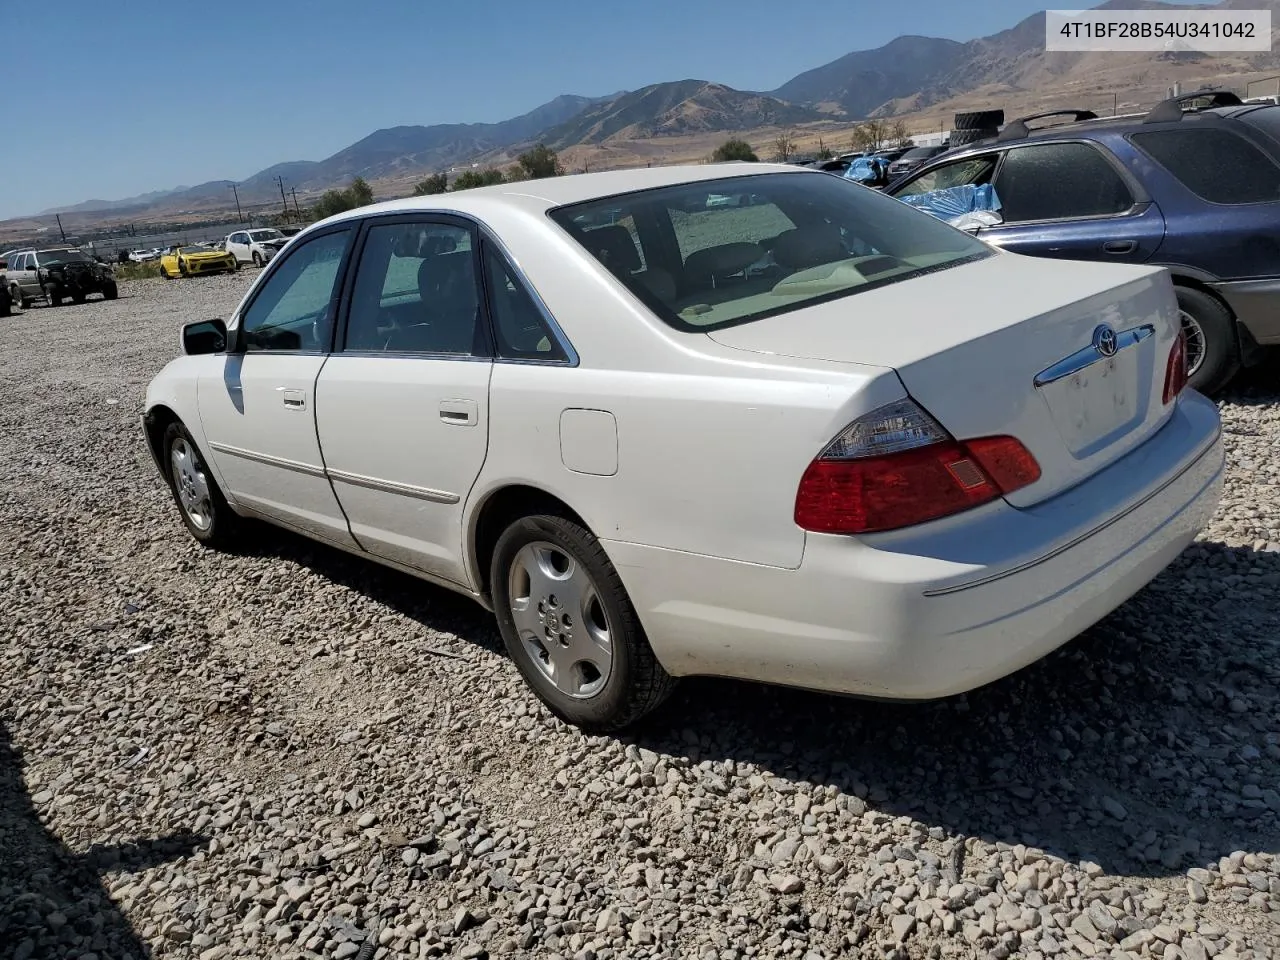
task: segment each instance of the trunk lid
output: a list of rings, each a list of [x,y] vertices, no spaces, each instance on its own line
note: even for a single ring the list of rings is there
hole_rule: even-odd
[[[1172,409],[1162,398],[1167,361],[1179,329],[1176,301],[1167,271],[1158,268],[1041,259],[1002,252],[985,260],[707,334],[718,343],[737,349],[794,358],[879,365],[894,368],[911,396],[958,439],[1008,433],[1033,452],[1043,472],[1039,481],[1006,497],[1013,506],[1029,506],[1075,485],[1136,447],[1162,426]]]

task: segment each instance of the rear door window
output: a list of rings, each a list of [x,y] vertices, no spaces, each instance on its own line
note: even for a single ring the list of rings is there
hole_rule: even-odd
[[[1130,138],[1135,145],[1167,170],[1197,196],[1211,203],[1232,205],[1280,201],[1280,167],[1257,146],[1231,130],[1199,124],[1184,127],[1135,133]]]
[[[995,191],[1001,202],[1001,213],[1006,223],[1054,220],[1119,215],[1134,205],[1134,197],[1124,180],[1112,164],[1092,144],[1074,142],[1038,144],[1016,147],[1008,151],[994,182]]]

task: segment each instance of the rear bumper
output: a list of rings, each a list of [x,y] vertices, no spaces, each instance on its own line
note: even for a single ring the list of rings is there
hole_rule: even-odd
[[[1256,280],[1228,281],[1211,284],[1212,288],[1223,298],[1237,318],[1259,345],[1280,345],[1280,278]]]
[[[1001,502],[902,533],[863,538],[808,535],[802,564],[796,571],[760,566],[605,540],[660,661],[674,675],[709,674],[880,698],[929,699],[977,688],[1037,660],[1100,620],[1157,576],[1195,537],[1216,510],[1223,480],[1223,452],[1217,406],[1189,391],[1168,423],[1150,440],[1084,483],[1048,501],[1020,510]]]

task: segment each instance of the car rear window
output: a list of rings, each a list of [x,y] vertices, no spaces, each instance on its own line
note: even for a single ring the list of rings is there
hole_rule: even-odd
[[[1196,195],[1211,203],[1232,205],[1280,201],[1280,167],[1257,146],[1231,130],[1196,124],[1181,128],[1135,133],[1130,138],[1135,145],[1166,169]]]
[[[828,173],[764,174],[696,182],[620,195],[553,209],[551,217],[667,324],[684,331],[708,331],[777,315],[994,255],[992,248],[930,216],[872,190]]]

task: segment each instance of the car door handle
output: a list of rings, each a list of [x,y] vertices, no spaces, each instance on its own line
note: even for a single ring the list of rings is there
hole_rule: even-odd
[[[301,410],[305,408],[306,404],[305,399],[305,393],[301,390],[282,387],[275,388],[281,392],[283,405],[288,408]]]
[[[439,407],[440,418],[443,422],[454,425],[472,426],[478,424],[478,404],[475,400],[463,399],[447,399],[441,401]]]
[[[1114,240],[1103,243],[1103,250],[1107,253],[1115,255],[1127,254],[1133,251],[1136,247],[1136,242],[1132,240]]]

